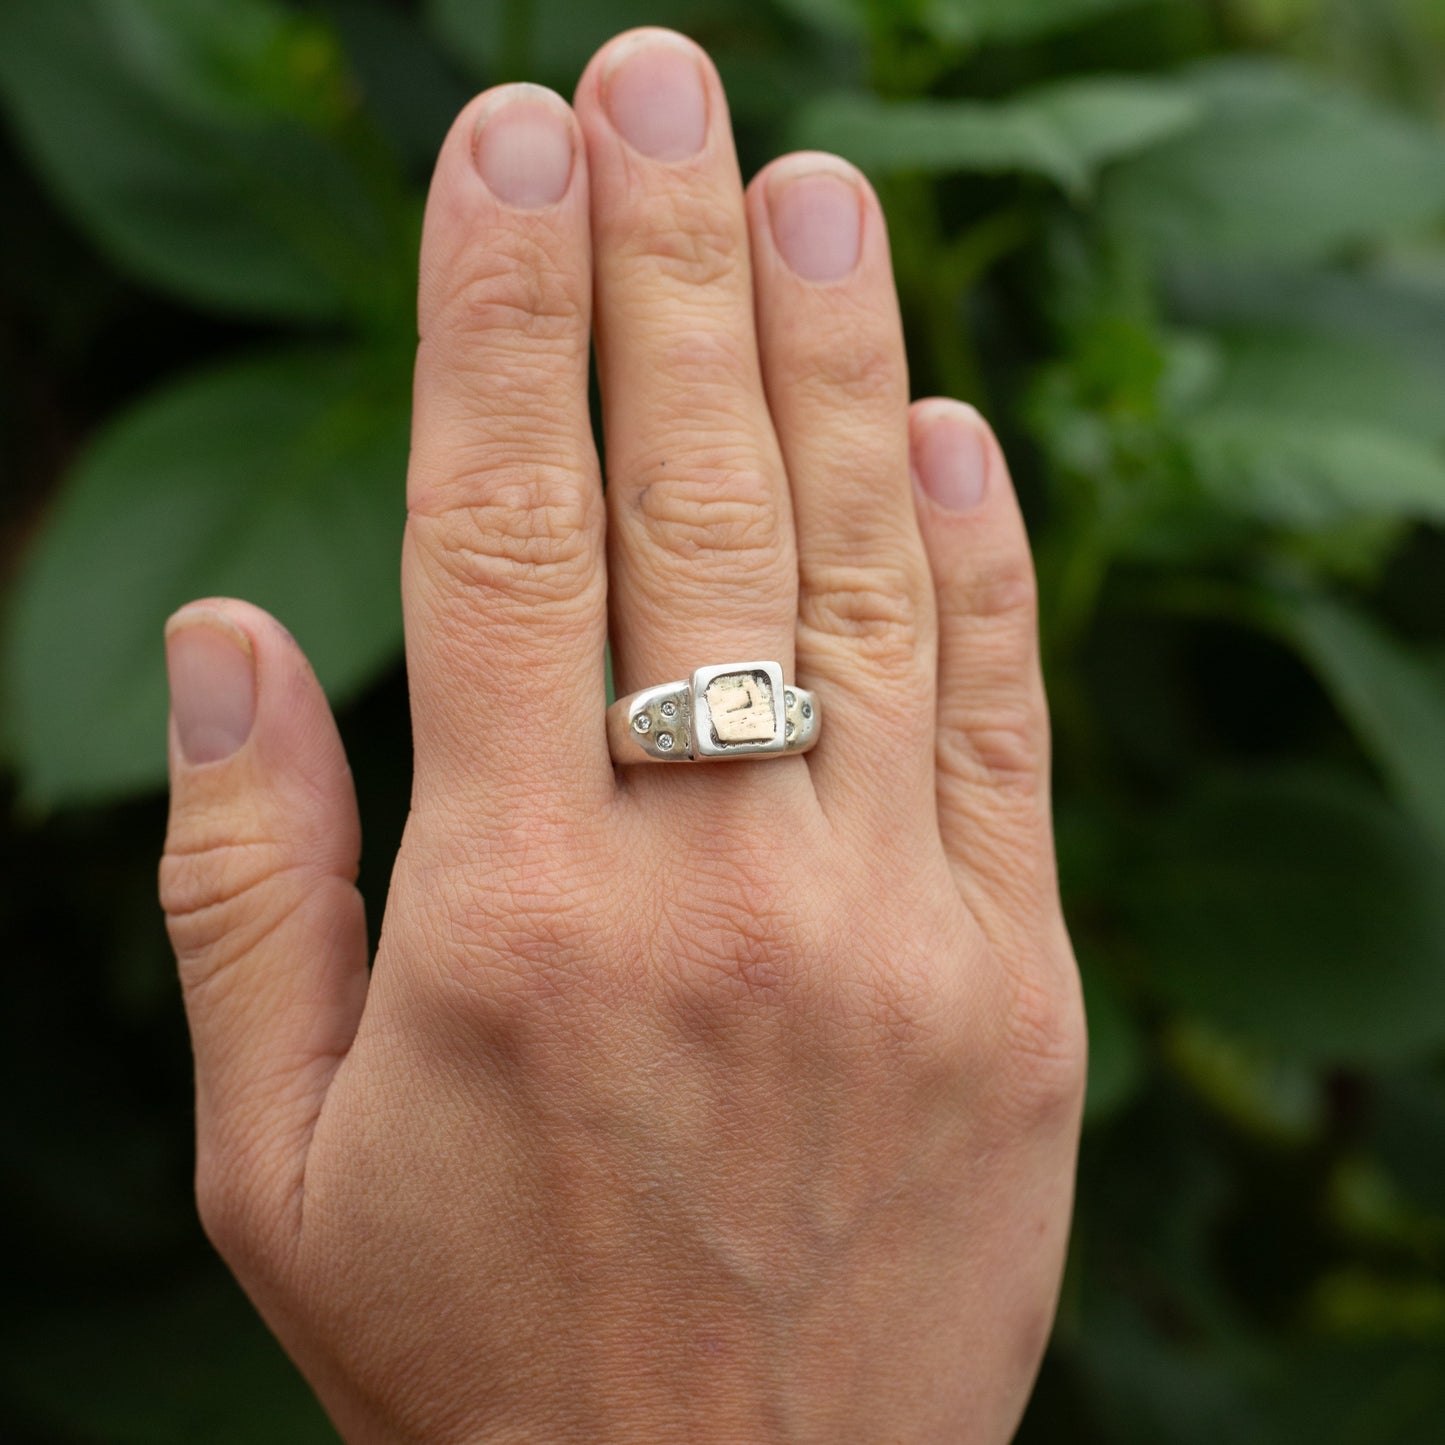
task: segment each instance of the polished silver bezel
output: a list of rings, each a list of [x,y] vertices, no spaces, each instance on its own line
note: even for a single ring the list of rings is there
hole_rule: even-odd
[[[781,665],[777,662],[757,661],[702,667],[694,671],[691,678],[693,733],[693,749],[695,756],[716,759],[741,757],[783,752],[787,748],[785,687]],[[774,718],[773,738],[765,741],[753,740],[731,743],[716,740],[706,693],[708,687],[715,679],[732,674],[762,674],[770,684]]]

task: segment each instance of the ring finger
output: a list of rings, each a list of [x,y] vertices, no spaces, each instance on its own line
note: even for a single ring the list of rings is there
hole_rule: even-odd
[[[579,84],[575,106],[586,140],[592,187],[596,341],[606,449],[611,631],[615,675],[620,693],[678,678],[707,663],[774,658],[790,677],[798,586],[787,482],[763,391],[755,334],[747,222],[723,91],[713,66],[697,46],[672,32],[645,29],[617,38],[596,56]]]

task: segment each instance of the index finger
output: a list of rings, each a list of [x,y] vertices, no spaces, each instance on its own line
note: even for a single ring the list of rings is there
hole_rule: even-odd
[[[463,795],[486,815],[509,813],[520,801],[535,809],[539,793],[566,797],[568,808],[593,809],[610,796],[614,785],[604,731],[606,614],[601,485],[587,406],[591,274],[586,160],[574,117],[563,99],[539,86],[509,84],[484,94],[464,110],[442,146],[429,197],[422,246],[413,432],[402,577],[419,801]]]

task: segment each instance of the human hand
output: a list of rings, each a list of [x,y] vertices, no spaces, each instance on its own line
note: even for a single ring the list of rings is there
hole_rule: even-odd
[[[196,1050],[199,1202],[206,1229],[351,1442],[1004,1442],[1017,1425],[1050,1326],[1065,1244],[1083,1081],[1084,1035],[1077,980],[1055,889],[1031,564],[1002,455],[978,416],[953,401],[910,406],[882,214],[865,181],[833,157],[789,156],[741,190],[720,83],[696,46],[656,30],[618,38],[592,60],[570,110],[538,87],[499,87],[467,107],[443,145],[427,210],[403,585],[415,748],[414,798],[370,978],[355,871],[360,835],[347,765],[325,701],[296,645],[273,619],[240,601],[197,602],[171,620],[173,814],[160,880]],[[602,722],[608,612],[619,691],[681,678],[700,664],[771,657],[821,701],[822,741],[808,757],[613,769]],[[588,344],[595,323],[607,456],[605,502],[587,405]]]

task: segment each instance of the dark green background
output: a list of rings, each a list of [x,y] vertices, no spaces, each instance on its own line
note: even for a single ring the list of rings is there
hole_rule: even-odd
[[[1064,891],[1089,993],[1094,1052],[1075,1244],[1055,1341],[1022,1439],[1073,1445],[1441,1445],[1445,1440],[1445,118],[1445,7],[1437,0],[662,0],[650,6],[579,0],[0,0],[0,444],[3,578],[0,1109],[0,1440],[51,1445],[326,1440],[326,1423],[206,1246],[191,1211],[189,1051],[153,889],[163,823],[163,617],[193,594],[235,592],[274,609],[299,636],[337,704],[361,790],[371,917],[378,918],[410,783],[397,595],[415,239],[429,159],[453,111],[481,84],[527,76],[569,90],[592,47],[642,21],[676,24],[710,46],[729,85],[746,172],[794,144],[842,150],[877,181],[892,223],[916,392],[964,395],[993,417],[1013,457],[1040,564]]]

